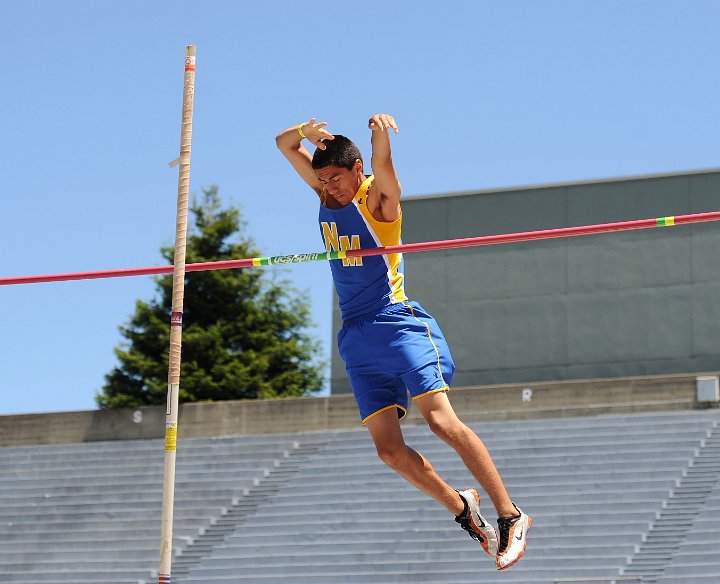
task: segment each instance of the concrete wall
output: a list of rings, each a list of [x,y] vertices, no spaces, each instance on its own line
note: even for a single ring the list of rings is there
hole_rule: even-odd
[[[553,380],[588,379],[714,371],[720,370],[720,223],[695,225],[435,252],[406,254],[406,292],[436,316],[450,345],[457,368],[453,385],[461,386]],[[546,229],[720,210],[720,173],[717,169],[668,175],[410,198],[404,201],[403,239],[406,243]],[[333,395],[351,391],[340,356],[333,350],[331,384]],[[334,331],[339,330],[340,321],[337,309],[334,313]]]
[[[701,408],[709,406],[696,401],[696,376],[667,376],[571,382],[500,385],[476,388],[452,389],[450,399],[461,418],[467,421],[569,416]],[[255,400],[181,405],[178,432],[179,439],[187,437],[321,431],[361,427],[354,399],[350,394],[325,398],[303,398],[279,400]],[[165,406],[154,406],[145,408],[4,416],[0,417],[0,446],[160,438],[165,434]],[[423,421],[412,405],[405,423],[413,424]]]

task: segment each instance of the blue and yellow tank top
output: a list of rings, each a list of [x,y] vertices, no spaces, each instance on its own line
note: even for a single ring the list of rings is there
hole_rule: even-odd
[[[339,298],[339,305],[343,321],[365,314],[378,311],[388,305],[405,301],[403,263],[402,253],[375,256],[351,258],[329,261],[335,287]],[[374,219],[367,207],[367,192],[373,180],[371,175],[362,184],[352,201],[340,209],[330,209],[321,204],[319,214],[320,231],[327,251],[374,248],[400,244],[402,215],[392,222],[382,222]]]

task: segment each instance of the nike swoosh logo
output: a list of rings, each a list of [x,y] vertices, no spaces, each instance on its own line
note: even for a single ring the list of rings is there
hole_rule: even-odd
[[[521,526],[520,532],[518,536],[517,534],[514,538],[520,541],[522,540],[524,530],[524,526]]]

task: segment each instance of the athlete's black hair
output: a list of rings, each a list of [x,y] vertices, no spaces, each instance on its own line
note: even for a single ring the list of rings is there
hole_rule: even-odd
[[[356,160],[362,161],[362,156],[357,146],[345,136],[336,134],[333,140],[326,139],[322,141],[326,147],[325,151],[318,148],[314,152],[312,160],[312,168],[316,170],[330,166],[352,170]]]

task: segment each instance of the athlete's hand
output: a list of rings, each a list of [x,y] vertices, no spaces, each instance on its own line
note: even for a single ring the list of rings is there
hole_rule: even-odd
[[[312,118],[310,121],[302,125],[301,128],[307,139],[318,148],[322,150],[326,150],[326,146],[322,142],[323,139],[333,140],[334,136],[324,129],[328,124],[325,122],[315,123],[317,118]]]
[[[393,116],[386,114],[375,114],[370,119],[368,124],[370,129],[373,131],[386,131],[392,128],[397,135],[399,131],[398,127]]]

